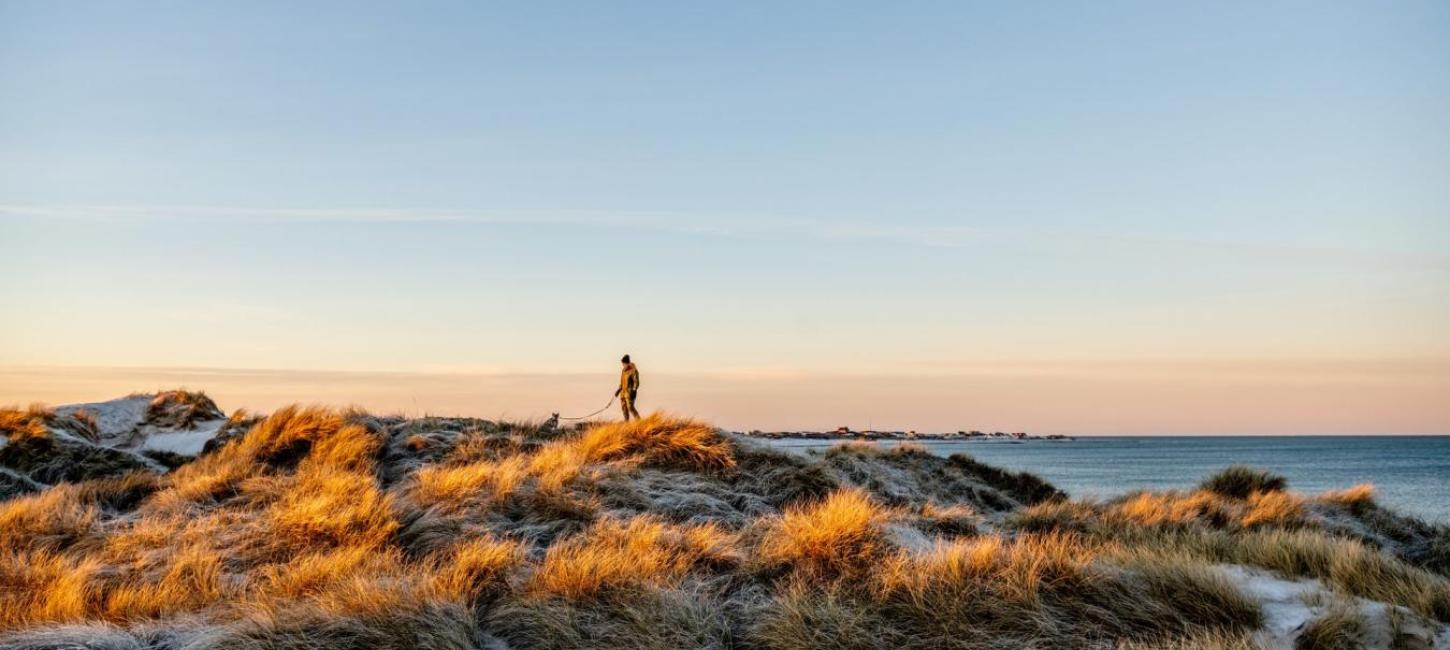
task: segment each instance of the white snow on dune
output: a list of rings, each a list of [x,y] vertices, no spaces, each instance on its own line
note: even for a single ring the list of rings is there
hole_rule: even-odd
[[[144,422],[146,411],[152,399],[150,395],[138,395],[103,402],[87,403],[58,406],[53,409],[57,415],[68,416],[78,412],[84,412],[94,417],[102,441],[107,443],[112,440],[128,436]]]
[[[1245,594],[1259,602],[1264,616],[1264,626],[1260,634],[1260,641],[1268,648],[1292,649],[1300,628],[1312,618],[1314,614],[1306,599],[1307,595],[1324,591],[1323,585],[1316,580],[1292,580],[1281,578],[1265,572],[1234,565],[1227,565],[1222,568]]]
[[[1297,638],[1309,622],[1324,614],[1334,600],[1346,601],[1358,610],[1368,625],[1362,640],[1366,649],[1376,650],[1406,647],[1446,647],[1440,644],[1450,638],[1450,627],[1442,627],[1423,619],[1407,609],[1376,601],[1358,598],[1333,591],[1316,579],[1287,579],[1265,571],[1236,565],[1222,565],[1222,569],[1246,595],[1258,601],[1264,616],[1264,626],[1257,635],[1258,642],[1267,650],[1293,650]],[[1425,645],[1406,645],[1409,639],[1417,639]],[[1403,622],[1396,628],[1389,623],[1393,617]],[[1394,639],[1397,632],[1407,638]]]
[[[152,427],[143,427],[141,442],[138,448],[142,450],[151,450],[166,451],[191,456],[199,455],[207,442],[213,438],[225,423],[225,420],[218,419],[196,424],[196,428],[189,430],[159,429]]]
[[[100,437],[99,443],[105,446],[131,451],[158,450],[193,456],[200,454],[206,442],[216,435],[225,422],[224,418],[197,422],[192,429],[159,427],[146,422],[147,410],[153,399],[152,395],[136,395],[108,401],[58,406],[54,410],[57,415],[67,416],[79,412],[84,412],[94,417]]]

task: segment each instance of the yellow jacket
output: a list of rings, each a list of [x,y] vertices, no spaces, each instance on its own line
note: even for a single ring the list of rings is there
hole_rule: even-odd
[[[624,367],[621,373],[619,391],[615,394],[626,393],[632,393],[637,391],[640,385],[640,376],[637,368],[632,362]]]

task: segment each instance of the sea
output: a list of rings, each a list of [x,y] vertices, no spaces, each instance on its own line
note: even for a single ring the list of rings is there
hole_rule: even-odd
[[[1131,491],[1191,488],[1207,475],[1231,464],[1247,464],[1285,475],[1292,490],[1310,494],[1366,483],[1374,484],[1379,502],[1432,522],[1450,524],[1450,436],[1092,436],[1068,441],[1024,440],[914,441],[937,455],[966,454],[991,465],[1038,474],[1075,498],[1105,498]],[[787,438],[769,441],[772,445],[796,450],[827,449],[838,441]],[[900,444],[894,441],[878,441],[883,448]]]

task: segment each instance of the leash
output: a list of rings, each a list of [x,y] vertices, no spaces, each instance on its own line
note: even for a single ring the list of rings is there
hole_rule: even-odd
[[[560,417],[559,420],[581,420],[589,418],[599,414],[603,412],[611,406],[617,396],[612,396],[607,404],[596,411],[587,415],[576,417]]]

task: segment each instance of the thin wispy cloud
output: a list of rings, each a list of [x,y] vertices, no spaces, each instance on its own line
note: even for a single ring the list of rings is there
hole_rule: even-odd
[[[163,222],[218,222],[272,224],[299,223],[451,223],[485,225],[620,229],[738,239],[833,242],[866,242],[956,250],[976,245],[1006,245],[1024,247],[1079,246],[1085,241],[1116,250],[1151,252],[1177,251],[1187,254],[1220,255],[1261,261],[1386,266],[1403,269],[1450,270],[1450,255],[1328,247],[1279,242],[1168,238],[1144,232],[988,228],[911,223],[893,223],[883,218],[869,221],[813,218],[791,215],[686,213],[568,209],[562,210],[485,210],[406,208],[307,208],[176,205],[46,205],[0,204],[0,218],[59,219],[105,223]]]
[[[568,210],[511,210],[507,211],[398,208],[269,208],[222,206],[154,205],[9,205],[0,205],[0,216],[11,218],[37,218],[118,223],[156,221],[286,223],[307,222],[330,223],[459,223],[463,224],[623,228],[696,235],[749,238],[795,238],[854,241],[883,241],[937,247],[954,247],[986,238],[986,234],[970,228],[944,227],[885,226],[873,223],[832,221],[780,215],[710,215],[632,211]]]

